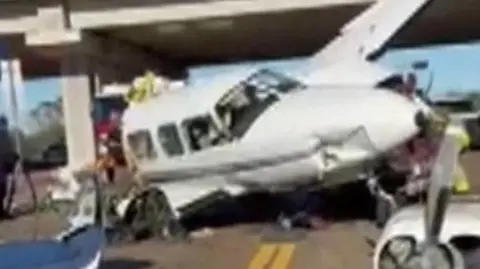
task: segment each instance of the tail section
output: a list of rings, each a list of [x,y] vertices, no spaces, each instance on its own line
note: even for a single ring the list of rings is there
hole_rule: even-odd
[[[311,57],[311,68],[312,72],[307,79],[311,84],[355,85],[370,86],[374,85],[391,76],[392,72],[368,62],[380,56],[385,46],[397,32],[419,12],[430,0],[377,0],[372,6],[346,24],[335,38],[318,52]],[[353,73],[357,76],[350,77]]]
[[[321,63],[322,65],[331,64],[346,59],[361,59],[366,60],[372,57],[383,48],[392,37],[409,21],[422,9],[429,0],[381,0],[375,2],[372,6],[346,24],[341,30],[338,36],[312,57],[312,63]]]

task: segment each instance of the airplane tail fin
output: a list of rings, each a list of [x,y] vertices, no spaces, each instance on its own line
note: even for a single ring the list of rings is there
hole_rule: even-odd
[[[339,85],[352,85],[371,86],[376,84],[393,75],[391,71],[387,70],[381,71],[379,66],[369,62],[378,58],[384,51],[385,46],[397,32],[419,12],[430,0],[384,0],[377,1],[359,15],[350,21],[342,27],[339,34],[325,46],[311,57],[309,70],[311,70],[308,80],[318,85],[322,84],[336,84],[340,80]],[[357,74],[352,79],[351,74]],[[331,77],[335,77],[331,83]]]
[[[381,51],[388,41],[409,21],[431,0],[384,0],[382,1],[377,1],[365,11],[347,23],[341,30],[338,36],[329,43],[312,57],[312,62],[323,65],[334,63],[344,59],[360,59],[367,60],[375,56],[377,52]]]

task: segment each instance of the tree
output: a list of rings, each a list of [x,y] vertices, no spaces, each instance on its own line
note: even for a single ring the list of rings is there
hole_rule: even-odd
[[[62,142],[65,136],[64,130],[61,98],[58,98],[53,101],[45,101],[41,103],[29,112],[30,124],[34,124],[36,126],[29,126],[32,131],[30,134],[26,135],[22,133],[22,141],[24,149],[23,152],[25,156],[32,157],[38,156],[47,147],[55,143]]]

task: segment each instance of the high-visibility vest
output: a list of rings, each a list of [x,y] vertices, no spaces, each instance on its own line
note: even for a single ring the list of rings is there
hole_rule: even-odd
[[[469,180],[462,166],[458,162],[455,168],[453,182],[453,190],[457,193],[466,193],[470,192],[470,185]],[[459,126],[454,126],[456,125],[448,124],[446,131],[447,133],[454,136],[461,149],[463,150],[467,149],[470,145],[471,139],[466,130]]]
[[[457,164],[454,173],[454,181],[453,188],[456,193],[469,193],[470,191],[470,185],[469,180],[463,168],[460,164]]]
[[[470,146],[471,140],[471,139],[467,131],[463,128],[459,126],[456,126],[452,124],[449,124],[446,129],[446,133],[447,133],[454,136],[456,141],[459,145],[462,150],[466,149]]]
[[[125,97],[126,97],[126,101],[130,104],[134,104],[144,102],[144,101],[149,99],[153,96],[155,95],[155,74],[152,72],[147,72],[141,80],[141,81],[138,86],[134,85],[133,86],[128,92]]]

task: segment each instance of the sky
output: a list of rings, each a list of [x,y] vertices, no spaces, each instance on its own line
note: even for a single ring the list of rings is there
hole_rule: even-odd
[[[383,57],[379,59],[379,63],[388,67],[401,70],[407,69],[414,61],[425,60],[429,62],[429,69],[418,73],[420,85],[426,85],[431,75],[433,79],[432,89],[436,92],[440,93],[454,90],[461,91],[480,90],[480,43],[469,44],[444,46],[389,51]],[[227,72],[232,70],[246,68],[254,66],[261,67],[268,67],[288,73],[295,73],[300,71],[305,64],[306,58],[297,58],[272,62],[253,62],[229,65],[227,66],[207,66],[191,70],[191,74],[194,80],[206,80],[214,74],[220,72]]]
[[[378,62],[392,68],[405,69],[414,61],[425,60],[429,61],[429,70],[419,73],[419,85],[426,85],[429,75],[433,75],[433,91],[440,93],[452,90],[461,90],[465,91],[469,90],[480,89],[480,43],[475,44],[459,45],[418,49],[399,50],[387,52]],[[254,67],[269,67],[287,73],[298,72],[304,65],[306,58],[294,58],[287,60],[260,62],[252,62],[230,65],[198,67],[190,71],[192,81],[206,81],[213,75],[221,71],[224,72]],[[56,99],[60,93],[60,82],[58,78],[47,78],[35,80],[26,81],[24,87],[26,99],[25,104],[25,110],[27,111],[37,106],[39,103]],[[0,114],[5,107],[3,97],[4,96],[0,95]]]

